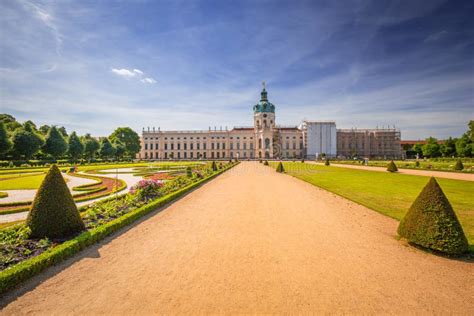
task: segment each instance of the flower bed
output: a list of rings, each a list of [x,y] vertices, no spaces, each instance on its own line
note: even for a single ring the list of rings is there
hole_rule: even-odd
[[[57,263],[73,255],[88,246],[95,243],[126,225],[149,213],[184,194],[194,188],[232,167],[235,163],[226,165],[221,169],[214,172],[207,166],[194,173],[191,177],[183,176],[165,183],[145,184],[135,187],[133,192],[118,198],[111,198],[106,201],[101,201],[89,206],[82,208],[82,217],[87,229],[86,231],[68,240],[29,239],[29,228],[23,224],[19,224],[0,231],[0,270],[0,294],[48,267]]]

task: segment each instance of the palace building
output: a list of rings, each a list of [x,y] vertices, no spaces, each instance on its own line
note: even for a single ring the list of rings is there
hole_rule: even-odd
[[[230,130],[216,129],[184,131],[163,131],[153,128],[143,129],[141,140],[141,150],[137,158],[147,160],[178,159],[285,159],[306,158],[313,159],[322,155],[329,157],[341,156],[346,158],[355,156],[364,157],[397,158],[401,157],[400,140],[400,132],[393,129],[355,130],[337,130],[335,122],[304,121],[298,126],[281,126],[276,124],[275,105],[269,102],[264,83],[260,100],[253,108],[253,126],[245,127],[235,127]]]

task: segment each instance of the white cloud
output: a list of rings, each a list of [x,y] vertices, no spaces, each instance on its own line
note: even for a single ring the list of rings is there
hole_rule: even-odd
[[[157,81],[152,78],[148,77],[140,80],[142,81],[140,82],[152,84],[157,83],[155,82]]]
[[[112,68],[111,71],[116,74],[123,77],[128,78],[130,78],[136,76],[136,73],[127,69],[123,68],[122,69]]]
[[[134,72],[139,74],[142,75],[144,74],[141,70],[137,69],[133,69]]]

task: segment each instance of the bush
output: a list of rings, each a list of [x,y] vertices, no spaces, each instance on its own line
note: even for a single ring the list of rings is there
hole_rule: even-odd
[[[304,163],[306,161],[303,159],[302,158],[301,163]]]
[[[278,162],[280,163],[277,165],[276,171],[280,173],[284,173],[285,172],[282,162]]]
[[[48,172],[43,181],[36,195],[26,221],[26,225],[30,227],[31,231],[31,236],[35,238],[63,238],[79,232],[86,229],[75,204],[72,196],[64,180],[58,167],[54,164]]]
[[[330,165],[330,163],[329,159],[326,159],[325,161],[325,165],[328,166]]]
[[[262,161],[263,160],[259,159],[259,163],[262,163]]]
[[[192,171],[191,167],[188,166],[186,169],[186,174],[188,177],[192,177]]]
[[[6,192],[0,192],[0,198],[4,198],[8,197],[8,193]]]
[[[265,160],[263,164],[266,166],[270,165],[269,164],[267,160]]]
[[[387,165],[387,171],[392,172],[397,172],[398,170],[398,169],[396,165],[393,160]]]
[[[457,160],[457,161],[454,167],[454,170],[459,171],[463,170],[464,168],[464,166],[461,160]]]
[[[431,249],[443,252],[449,254],[460,254],[468,251],[468,243],[462,228],[452,207],[434,177],[432,177],[413,203],[405,216],[401,221],[398,228],[398,234],[402,237],[415,244]]]
[[[420,167],[420,162],[418,161],[415,162],[415,167]]]
[[[217,166],[215,161],[212,161],[212,169],[213,171],[217,171]]]

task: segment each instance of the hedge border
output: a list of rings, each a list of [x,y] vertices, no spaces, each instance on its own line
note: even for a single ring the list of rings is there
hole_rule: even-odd
[[[212,175],[158,199],[146,205],[105,224],[88,231],[82,233],[76,237],[48,250],[37,256],[22,262],[12,267],[0,272],[0,294],[4,293],[49,267],[61,262],[79,252],[89,246],[96,243],[122,228],[134,222],[140,218],[165,205],[170,202],[175,200],[191,190],[214,178],[238,164],[238,162],[226,168],[220,170]]]

